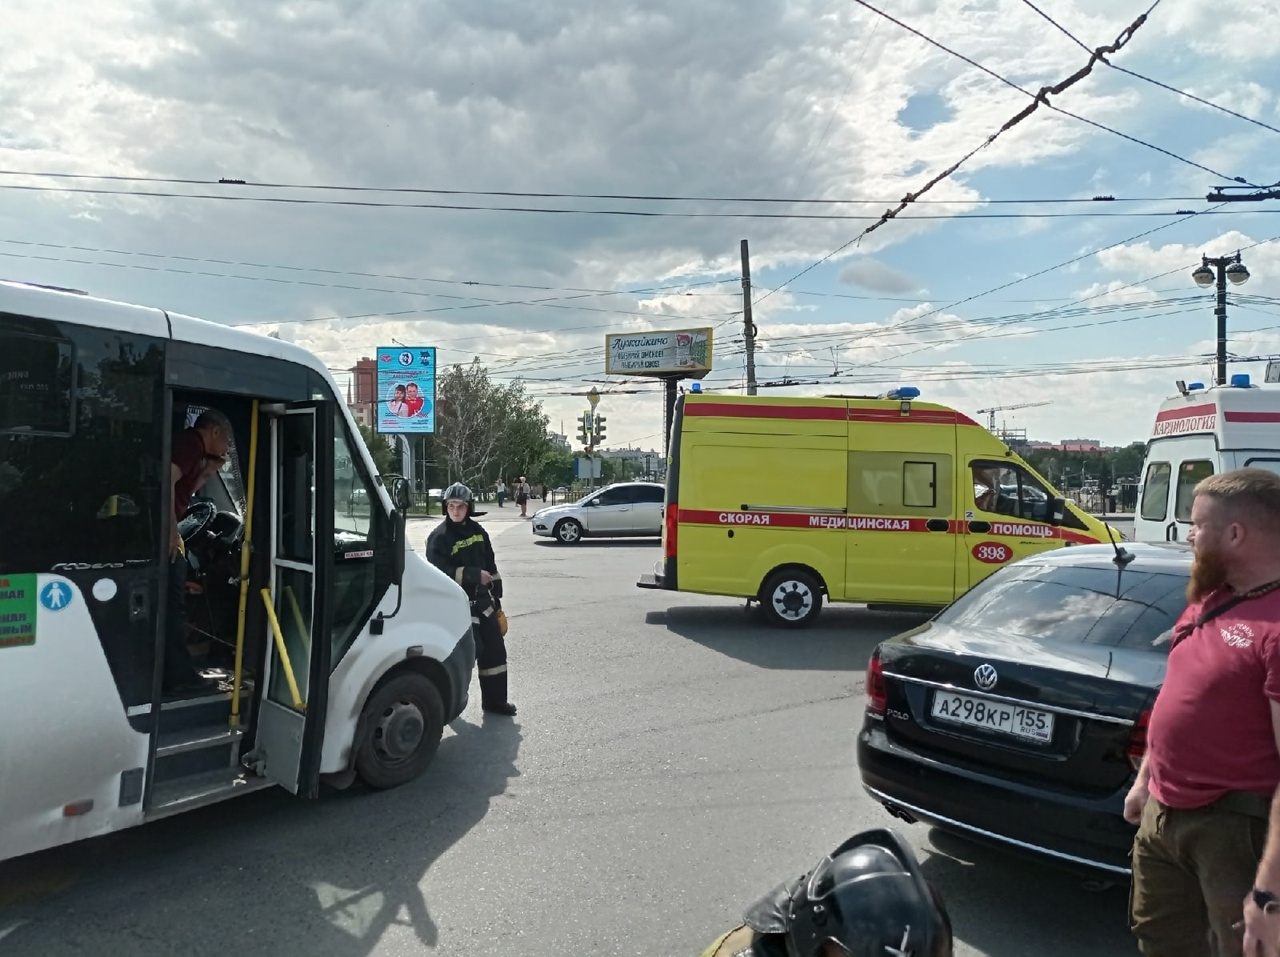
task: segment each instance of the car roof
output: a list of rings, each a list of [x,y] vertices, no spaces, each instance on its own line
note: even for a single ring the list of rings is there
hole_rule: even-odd
[[[1134,558],[1125,566],[1128,571],[1138,568],[1152,572],[1166,572],[1185,575],[1189,570],[1193,557],[1193,551],[1190,545],[1183,543],[1147,543],[1121,542],[1117,545]],[[1052,551],[1039,553],[1024,559],[1025,563],[1059,567],[1114,568],[1116,551],[1112,545],[1083,545],[1058,548]]]

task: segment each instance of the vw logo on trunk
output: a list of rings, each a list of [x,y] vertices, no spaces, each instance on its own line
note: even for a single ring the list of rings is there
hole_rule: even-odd
[[[983,664],[976,669],[974,673],[974,680],[977,687],[982,690],[987,691],[991,690],[996,686],[998,679],[998,673],[992,665],[988,664]]]

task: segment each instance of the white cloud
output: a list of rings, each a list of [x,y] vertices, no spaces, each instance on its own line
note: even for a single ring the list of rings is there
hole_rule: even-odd
[[[0,168],[282,183],[675,196],[803,197],[867,202],[804,206],[258,189],[209,185],[188,190],[229,196],[678,213],[764,212],[876,216],[995,132],[1028,98],[859,7],[822,0],[761,0],[748,16],[731,0],[534,4],[388,0],[377,4],[175,0],[127,5],[46,0],[8,0],[0,51]],[[577,415],[580,391],[603,377],[603,334],[630,328],[717,325],[717,376],[741,378],[738,241],[749,237],[757,297],[856,236],[867,220],[630,217],[191,200],[0,189],[0,273],[63,284],[229,322],[261,321],[320,353],[339,371],[390,338],[440,344],[448,362],[479,354],[499,372],[538,378],[554,417]],[[1207,174],[1043,108],[971,159],[922,203],[758,305],[761,377],[872,363],[938,368],[939,353],[968,370],[1061,351],[1122,353],[1126,344],[1088,335],[1045,341],[982,319],[1038,307],[985,302],[924,317],[944,301],[910,307],[838,295],[840,270],[865,288],[890,295],[945,289],[957,300],[1161,222],[1047,219],[1045,207],[1015,208],[1035,218],[956,222],[911,217],[1011,210],[988,198],[1205,194]],[[1165,0],[1115,60],[1248,112],[1275,110],[1275,4],[1248,13],[1249,29],[1194,0]],[[1266,169],[1272,136],[1101,67],[1052,102],[1225,171]],[[910,0],[894,14],[1031,91],[1075,72],[1086,55],[1018,0],[948,4]],[[1058,303],[1078,290],[1108,291],[1269,236],[1258,217],[1198,221],[1148,243],[1131,243],[1015,290],[1011,294]],[[1090,46],[1108,42],[1136,15],[1103,0],[1063,0],[1053,16]],[[662,414],[656,397],[616,400],[612,435],[651,435]],[[1274,244],[1246,250],[1251,293],[1280,293],[1280,252]],[[1069,424],[1103,411],[1071,377],[1050,409]],[[918,131],[902,124],[902,108],[920,94],[936,98],[941,121]],[[0,177],[0,185],[135,189],[119,182]],[[1098,301],[1160,296],[1175,277]],[[974,386],[987,391],[1059,388],[1048,380]],[[371,316],[342,322],[286,322],[327,316]]]
[[[839,276],[840,281],[851,285],[855,285],[873,291],[899,295],[919,291],[921,285],[914,278],[881,262],[871,258],[856,260],[843,269]]]

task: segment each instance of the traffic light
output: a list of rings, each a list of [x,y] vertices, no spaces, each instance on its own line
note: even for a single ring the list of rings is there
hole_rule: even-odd
[[[597,414],[594,421],[593,444],[598,445],[602,444],[606,437],[605,428],[605,424],[606,420],[604,416]]]
[[[591,444],[590,429],[591,424],[590,419],[590,413],[584,413],[578,419],[578,442],[584,446],[588,446]]]

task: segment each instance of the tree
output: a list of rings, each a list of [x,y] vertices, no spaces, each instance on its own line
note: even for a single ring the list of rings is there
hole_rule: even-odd
[[[620,458],[604,458],[601,467],[601,480],[606,483],[628,481],[634,478],[639,466],[635,460]]]
[[[571,484],[574,479],[574,458],[571,452],[560,447],[552,445],[550,449],[539,464],[532,471],[531,480],[538,484],[554,488]]]
[[[470,365],[454,365],[437,381],[437,456],[445,464],[448,481],[461,481],[475,488],[485,488],[500,478],[507,479],[531,474],[552,448],[547,432],[548,419],[539,403],[529,396],[521,379],[502,385],[491,380],[486,369],[476,358]]]
[[[359,432],[369,450],[374,462],[375,467],[379,474],[384,476],[398,473],[399,469],[398,455],[390,443],[385,437],[365,425],[358,425]]]

